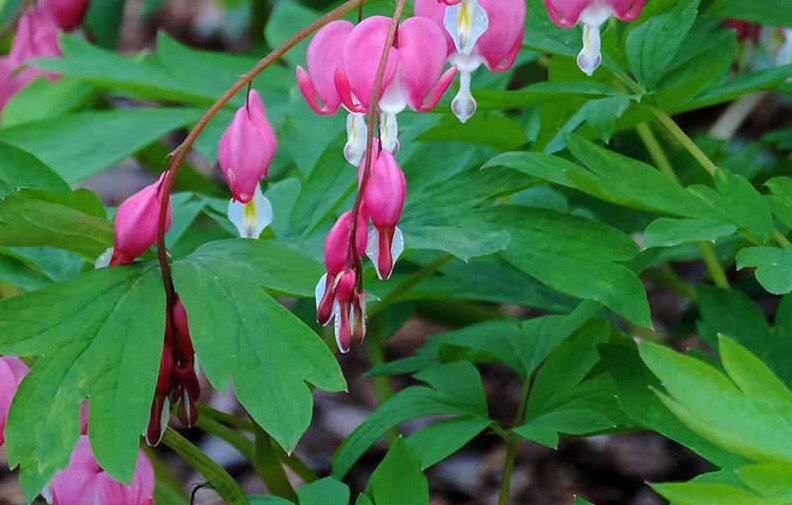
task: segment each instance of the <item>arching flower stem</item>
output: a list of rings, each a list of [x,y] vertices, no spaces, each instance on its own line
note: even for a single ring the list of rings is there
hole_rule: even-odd
[[[189,133],[183,142],[171,153],[161,191],[162,202],[166,203],[170,197],[175,179],[188,153],[211,120],[241,91],[247,87],[256,77],[286,54],[290,50],[324,26],[365,3],[367,0],[349,0],[301,30],[281,46],[275,49],[262,59],[249,71],[241,76],[203,115]],[[168,306],[172,307],[176,300],[174,288],[165,240],[165,227],[167,215],[164,211],[159,215],[157,249],[158,247],[158,260],[162,276]]]
[[[361,177],[357,196],[352,211],[353,215],[352,224],[350,228],[350,247],[349,260],[356,273],[357,286],[362,292],[362,264],[354,240],[357,235],[357,218],[362,209],[363,199],[371,170],[373,159],[372,151],[375,133],[377,129],[378,114],[383,82],[390,50],[396,40],[399,25],[407,0],[397,0],[388,34],[380,57],[369,106],[367,113],[367,133],[364,170]]]

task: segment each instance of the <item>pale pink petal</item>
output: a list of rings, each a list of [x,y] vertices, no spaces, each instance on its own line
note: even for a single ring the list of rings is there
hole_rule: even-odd
[[[298,68],[298,81],[300,88],[309,104],[318,114],[334,114],[340,106],[341,99],[335,85],[335,72],[342,66],[343,49],[346,41],[354,26],[350,21],[339,20],[329,23],[316,34],[309,45],[307,52],[307,71]],[[317,103],[316,95],[323,103],[323,107]]]
[[[551,20],[557,25],[563,28],[570,28],[574,26],[578,23],[581,14],[586,7],[593,3],[592,0],[544,0],[546,9]]]
[[[607,0],[607,2],[611,7],[616,17],[623,21],[629,22],[635,20],[640,14],[645,4],[645,0]]]
[[[158,233],[158,225],[161,202],[160,186],[167,174],[163,174],[160,180],[146,187],[130,197],[119,206],[115,219],[115,236],[113,257],[110,265],[121,265],[130,263],[156,242]],[[168,202],[166,229],[171,225],[171,215],[170,202]]]
[[[153,502],[154,482],[154,470],[149,460],[142,451],[138,457],[133,479],[129,486],[115,481],[104,471],[97,476],[96,489],[96,503],[104,505],[148,505]]]
[[[503,62],[511,59],[512,64],[515,57],[515,46],[522,43],[526,11],[526,5],[524,0],[478,0],[487,13],[489,20],[489,29],[482,35],[477,44],[478,53],[482,56],[490,69],[503,69]]]
[[[352,92],[363,108],[368,108],[371,100],[378,67],[390,27],[391,22],[389,18],[381,16],[372,16],[361,22],[350,34],[345,44],[343,54],[343,71],[349,83]],[[395,48],[390,48],[386,69],[383,79],[381,93],[385,94],[396,72],[398,65],[398,55]]]
[[[447,45],[447,56],[453,53],[455,49],[453,40],[446,31],[444,25],[444,18],[446,7],[446,5],[437,0],[415,0],[415,16],[425,17],[432,20],[438,27],[442,29]]]
[[[415,110],[422,110],[425,99],[436,86],[443,70],[447,56],[444,33],[436,24],[427,18],[419,17],[412,17],[403,22],[399,29],[399,40],[398,55],[399,59],[398,78],[407,94],[409,105]],[[451,81],[447,81],[447,88]]]

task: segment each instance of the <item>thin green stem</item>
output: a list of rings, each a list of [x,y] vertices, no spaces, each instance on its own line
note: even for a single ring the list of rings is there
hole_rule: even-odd
[[[206,416],[210,417],[214,420],[237,429],[249,432],[253,432],[255,426],[253,422],[248,419],[244,418],[225,412],[216,409],[206,404],[199,404],[198,408],[200,416]]]
[[[389,293],[369,312],[369,318],[373,319],[379,315],[386,307],[395,302],[404,294],[424,280],[433,274],[439,269],[453,259],[453,256],[449,254],[443,254],[414,273],[408,278]]]
[[[270,493],[294,502],[297,498],[296,492],[289,481],[284,469],[278,457],[274,442],[268,434],[262,429],[256,426],[255,433],[255,456],[253,459],[253,465],[258,475],[262,477]]]
[[[657,119],[674,137],[698,162],[709,175],[714,176],[719,168],[714,163],[684,131],[674,120],[671,116],[657,107],[652,106],[651,109],[654,115]]]
[[[252,460],[255,456],[255,450],[253,442],[247,438],[241,433],[217,421],[209,416],[199,416],[196,426],[200,429],[209,434],[216,436],[233,447],[248,460]]]
[[[278,446],[275,447],[279,460],[301,478],[304,483],[308,483],[313,482],[319,479],[318,475],[300,459],[294,454],[289,455]]]
[[[785,248],[790,246],[792,244],[780,231],[776,229],[774,232],[773,237],[775,241],[776,241],[778,245]]]
[[[679,184],[680,182],[674,170],[672,165],[659,141],[647,124],[643,123],[636,125],[635,129],[645,146],[654,163],[658,169],[673,181]]]
[[[212,487],[228,505],[249,505],[248,499],[238,484],[225,470],[202,451],[188,440],[171,428],[167,428],[161,442],[174,451],[203,476]]]
[[[506,450],[503,473],[501,482],[498,505],[508,505],[510,499],[512,479],[517,449],[521,440],[516,434],[510,432],[506,445]],[[523,424],[528,401],[536,374],[534,373],[532,377],[526,380],[523,386],[521,394],[521,400],[514,422],[515,425]]]
[[[716,286],[723,289],[729,289],[730,285],[724,269],[720,263],[715,252],[714,246],[709,242],[704,241],[700,244],[701,246],[702,256],[709,274]]]

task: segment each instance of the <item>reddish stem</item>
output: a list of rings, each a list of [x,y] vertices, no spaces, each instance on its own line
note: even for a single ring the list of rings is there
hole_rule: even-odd
[[[235,95],[247,86],[260,74],[298,44],[327,24],[339,18],[348,12],[365,3],[367,0],[349,0],[301,30],[281,46],[271,52],[256,64],[254,68],[241,76],[239,80],[226,91],[204,114],[199,120],[182,143],[171,153],[171,159],[166,170],[168,174],[164,179],[161,194],[161,210],[159,215],[157,244],[158,250],[158,259],[164,285],[168,307],[172,307],[175,303],[175,293],[165,240],[165,226],[167,218],[168,203],[171,195],[174,180],[188,153],[211,120],[232,100]]]
[[[362,289],[362,267],[356,244],[358,215],[361,211],[365,189],[367,185],[373,160],[372,150],[378,116],[379,102],[390,50],[394,46],[400,22],[405,6],[406,0],[397,0],[389,29],[380,58],[367,114],[367,139],[364,170],[361,177],[357,196],[353,208],[352,224],[350,228],[349,251],[349,257],[356,272],[358,287]]]

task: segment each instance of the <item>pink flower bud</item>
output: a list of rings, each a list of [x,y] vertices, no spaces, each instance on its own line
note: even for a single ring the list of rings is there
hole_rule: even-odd
[[[115,219],[115,233],[114,250],[110,264],[113,266],[130,264],[157,241],[159,216],[161,207],[161,201],[160,186],[167,174],[163,174],[158,181],[144,188],[130,197],[119,206]],[[171,226],[171,211],[169,202],[167,211],[166,230]]]
[[[341,106],[341,98],[336,89],[334,80],[336,71],[341,67],[344,44],[354,27],[350,21],[338,20],[328,24],[315,35],[308,47],[307,54],[307,71],[301,67],[297,67],[297,80],[300,89],[310,107],[318,114],[326,115],[335,114]],[[317,99],[317,95],[324,104],[320,105]]]
[[[7,416],[12,402],[20,383],[28,371],[28,366],[18,358],[11,356],[0,357],[0,447],[4,442],[4,433]]]
[[[225,177],[234,199],[242,203],[248,203],[253,198],[260,179],[267,177],[270,164],[277,148],[277,141],[274,131],[267,118],[263,102],[257,91],[251,90],[246,104],[237,111],[231,124],[221,138],[219,145],[219,165]]]
[[[56,474],[42,494],[50,505],[102,504],[125,505],[153,505],[154,473],[151,463],[143,451],[139,452],[132,480],[129,486],[115,481],[99,465],[94,456],[87,436],[81,436],[70,458],[68,466]]]
[[[361,343],[365,336],[365,293],[358,292],[356,275],[353,270],[349,269],[340,275],[336,291],[336,306],[334,330],[339,352],[348,353],[352,346]]]
[[[583,23],[583,48],[578,56],[578,67],[590,77],[602,62],[601,50],[600,27],[611,17],[615,17],[623,21],[632,21],[639,16],[646,0],[544,0],[549,17],[554,23],[563,28],[571,28],[579,23]]]
[[[403,239],[396,226],[402,213],[406,196],[406,180],[393,155],[389,151],[383,150],[377,154],[372,164],[363,199],[365,209],[373,224],[374,228],[368,238],[367,253],[375,265],[378,275],[382,279],[389,278],[393,270],[395,261],[403,250]]]
[[[39,0],[38,4],[38,8],[48,10],[57,22],[61,29],[65,31],[71,31],[78,27],[82,22],[89,8],[90,0]]]
[[[325,254],[324,254],[326,273],[320,280],[316,289],[317,311],[317,319],[320,324],[324,325],[328,323],[333,315],[333,306],[336,296],[336,291],[340,275],[344,271],[350,266],[349,247],[351,234],[352,212],[346,212],[340,216],[330,231],[325,242]],[[367,242],[367,227],[368,221],[364,213],[359,213],[356,234],[357,238],[356,243],[357,252],[360,257],[365,254]]]

